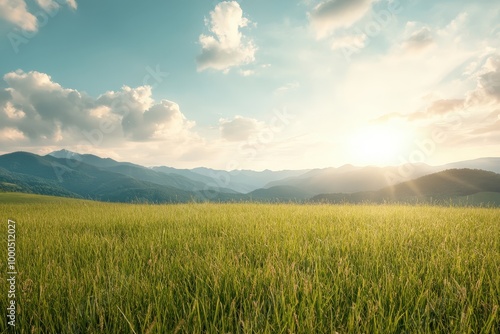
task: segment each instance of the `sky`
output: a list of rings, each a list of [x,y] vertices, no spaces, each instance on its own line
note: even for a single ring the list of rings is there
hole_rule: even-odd
[[[230,170],[237,169],[271,170],[337,167],[345,164],[382,166],[409,163],[440,164],[483,157],[500,157],[500,3],[496,0],[463,1],[397,0],[242,0],[238,1],[160,0],[135,1],[101,0],[0,0],[0,154],[22,151],[44,154],[63,149],[152,166],[164,165],[180,168],[207,167]]]

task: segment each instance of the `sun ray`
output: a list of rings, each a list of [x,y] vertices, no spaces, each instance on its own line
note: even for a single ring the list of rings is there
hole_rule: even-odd
[[[395,126],[381,125],[373,125],[364,127],[355,132],[350,139],[350,145],[351,155],[358,161],[363,164],[380,165],[384,165],[393,164],[402,153],[404,148],[408,143],[409,134],[402,129]]]

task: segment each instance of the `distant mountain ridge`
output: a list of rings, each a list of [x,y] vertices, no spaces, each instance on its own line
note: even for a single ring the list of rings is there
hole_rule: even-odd
[[[70,197],[78,197],[106,201],[120,202],[143,201],[173,202],[190,200],[193,194],[182,190],[139,180],[123,174],[108,171],[76,160],[60,159],[50,156],[39,156],[24,152],[16,152],[0,156],[0,167],[18,176],[18,178],[33,177],[59,189],[64,189],[72,194]],[[0,183],[5,184],[5,178],[0,178]],[[34,193],[40,193],[32,189],[28,189]]]
[[[311,201],[334,203],[354,203],[371,202],[375,203],[394,202],[431,202],[435,201],[439,202],[451,200],[481,193],[496,193],[500,194],[500,174],[483,170],[471,169],[452,169],[421,177],[414,180],[404,182],[396,185],[383,188],[377,191],[367,191],[348,194],[336,193],[338,194],[325,194],[314,196]]]
[[[432,166],[425,164],[411,164],[399,166],[377,167],[372,166],[362,167],[347,165],[337,168],[314,169],[305,174],[269,183],[266,187],[285,185],[296,187],[316,194],[325,193],[353,193],[363,191],[374,191],[386,187],[427,175],[450,169],[479,169],[493,172],[500,173],[500,158],[483,158],[479,159],[458,162],[439,166]]]
[[[496,187],[498,176],[493,171],[500,171],[500,158],[487,158],[458,162],[442,166],[430,166],[423,164],[407,166],[377,167],[360,167],[345,165],[341,167],[309,170],[261,171],[224,171],[206,168],[180,169],[164,166],[150,168],[127,162],[119,162],[109,158],[103,158],[90,154],[80,154],[62,150],[43,156],[25,152],[16,152],[0,156],[0,191],[12,191],[118,202],[174,203],[194,201],[223,201],[296,202],[321,201],[334,203],[355,202],[413,201],[417,199],[445,199],[473,195],[475,201],[484,201],[500,195],[500,187]],[[464,169],[463,166],[483,167],[492,171]],[[458,171],[442,173],[443,169],[459,167]],[[416,186],[423,191],[420,195],[410,192]],[[464,183],[474,185],[474,188],[465,188]],[[449,181],[443,175],[453,176]]]
[[[434,170],[431,166],[425,165],[418,165],[409,177],[403,174],[398,171],[399,167],[375,167],[371,166],[365,167],[345,166],[338,168],[330,168],[314,170],[298,177],[294,177],[269,183],[266,187],[278,186],[282,186],[286,185],[296,187],[314,193],[325,193],[336,192],[349,193],[367,190],[376,190],[395,183],[408,180],[412,178],[432,173]],[[395,181],[391,182],[392,178]]]
[[[493,172],[500,173],[500,158],[492,157],[487,158],[481,158],[477,159],[458,162],[447,164],[442,166],[443,170],[448,169],[479,169]]]
[[[179,169],[163,166],[148,168],[128,162],[119,162],[109,158],[101,158],[97,156],[89,154],[80,154],[65,150],[61,150],[47,154],[50,156],[62,159],[74,160],[98,167],[128,175],[142,180],[176,187],[186,190],[195,191],[206,190],[205,188],[212,190],[216,189],[221,192],[236,193],[248,193],[254,190],[261,188],[267,183],[287,177],[292,176],[299,175],[309,170],[287,171],[274,171],[266,170],[262,172],[258,172],[249,170],[228,171],[224,171],[201,167],[190,170],[186,169]]]

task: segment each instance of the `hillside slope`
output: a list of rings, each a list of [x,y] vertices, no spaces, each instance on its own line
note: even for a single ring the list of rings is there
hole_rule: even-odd
[[[104,201],[123,202],[171,202],[188,201],[198,197],[196,193],[140,180],[120,173],[116,173],[80,162],[70,161],[49,156],[40,156],[23,151],[0,156],[0,166],[4,171],[4,183],[15,184],[18,188],[10,188],[5,190],[42,194],[50,194],[64,196],[75,197],[75,193],[79,197]],[[40,190],[40,184],[52,187],[55,191],[49,191],[44,188]]]
[[[401,183],[394,186],[383,188],[377,191],[359,192],[348,194],[341,193],[317,195],[311,199],[311,201],[336,203],[345,202],[351,203],[372,202],[378,203],[387,202],[442,201],[457,199],[461,197],[482,193],[500,193],[500,175],[489,171],[466,169],[452,169],[418,178],[414,180]]]
[[[302,189],[315,194],[328,193],[352,193],[356,192],[377,190],[397,183],[407,181],[414,178],[433,173],[435,168],[424,164],[414,165],[410,171],[410,169],[398,167],[376,167],[372,166],[364,167],[359,167],[347,165],[337,168],[316,169],[302,175],[281,180],[269,183],[265,187],[280,186],[290,186]]]

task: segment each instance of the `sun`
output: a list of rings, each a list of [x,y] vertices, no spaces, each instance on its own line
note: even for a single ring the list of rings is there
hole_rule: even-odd
[[[399,157],[403,152],[404,147],[408,144],[409,133],[403,129],[394,126],[380,125],[371,125],[358,129],[352,136],[350,142],[350,149],[352,157],[359,163],[374,165],[384,165],[397,163]]]

